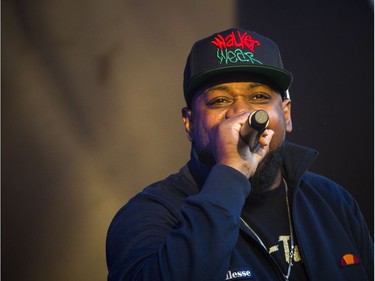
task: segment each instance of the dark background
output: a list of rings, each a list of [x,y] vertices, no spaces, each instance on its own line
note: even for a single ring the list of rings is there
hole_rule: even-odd
[[[1,5],[1,95],[1,227],[2,281],[98,281],[106,280],[105,242],[108,225],[119,208],[147,185],[177,171],[189,159],[190,144],[186,139],[180,111],[183,106],[182,80],[184,65],[192,44],[199,39],[234,26],[240,26],[270,37],[279,44],[285,67],[295,75],[291,90],[294,130],[288,138],[294,142],[316,148],[321,154],[311,169],[340,183],[356,198],[373,234],[374,169],[373,110],[374,79],[373,6],[368,0],[285,1],[275,0],[158,0],[105,0],[2,0]]]
[[[372,235],[374,224],[374,68],[374,35],[373,14],[368,1],[348,0],[280,1],[276,0],[254,1],[238,0],[238,26],[256,31],[269,37],[278,43],[283,59],[284,67],[293,73],[294,81],[290,91],[292,102],[293,131],[288,140],[317,149],[321,155],[311,168],[315,172],[331,178],[346,188],[357,200],[366,219]]]

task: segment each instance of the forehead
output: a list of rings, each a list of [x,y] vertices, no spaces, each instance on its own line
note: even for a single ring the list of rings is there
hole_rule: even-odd
[[[205,89],[221,84],[236,82],[252,82],[261,84],[269,86],[272,89],[276,92],[281,93],[280,89],[279,88],[273,81],[264,76],[256,74],[250,73],[233,73],[229,74],[225,74],[216,76],[212,78],[201,83],[201,84],[194,93],[200,92]]]
[[[233,94],[236,95],[240,93],[244,94],[260,88],[271,92],[277,94],[279,94],[272,89],[272,88],[265,84],[258,82],[251,82],[245,81],[247,82],[228,82],[221,84],[214,85],[210,87],[201,88],[203,89],[198,93],[197,92],[197,97],[201,95],[218,91],[219,92],[225,92],[229,94]]]

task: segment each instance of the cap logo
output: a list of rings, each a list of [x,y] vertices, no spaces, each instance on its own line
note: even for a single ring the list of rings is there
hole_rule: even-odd
[[[255,46],[259,46],[261,45],[259,41],[254,39],[246,32],[240,33],[242,32],[238,30],[236,33],[233,31],[225,37],[223,35],[219,34],[210,42],[217,47],[217,57],[221,65],[223,63],[227,64],[230,63],[245,62],[249,62],[253,64],[261,64],[263,63],[254,58],[254,54]]]

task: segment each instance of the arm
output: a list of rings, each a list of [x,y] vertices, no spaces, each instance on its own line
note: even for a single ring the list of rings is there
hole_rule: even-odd
[[[128,280],[224,280],[232,251],[237,241],[240,213],[245,199],[250,191],[250,184],[246,177],[234,169],[224,165],[215,165],[200,192],[185,199],[180,206],[180,212],[167,205],[173,199],[146,195],[133,201],[121,212],[116,216],[109,230],[107,247],[109,272],[109,281]]]
[[[355,199],[350,196],[352,209],[353,210],[352,215],[348,215],[350,223],[349,224],[352,230],[353,235],[358,247],[359,252],[361,256],[362,262],[363,263],[368,276],[369,280],[374,280],[374,248],[373,241],[371,237],[365,220]]]

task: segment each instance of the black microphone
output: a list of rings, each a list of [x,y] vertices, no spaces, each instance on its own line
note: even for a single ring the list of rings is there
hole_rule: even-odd
[[[253,112],[252,112],[248,118],[248,119],[242,126],[240,130],[240,135],[243,140],[249,145],[251,152],[253,152],[258,148],[259,144],[258,142],[260,137],[267,127],[269,123],[269,117],[267,112],[263,110],[257,110]]]

